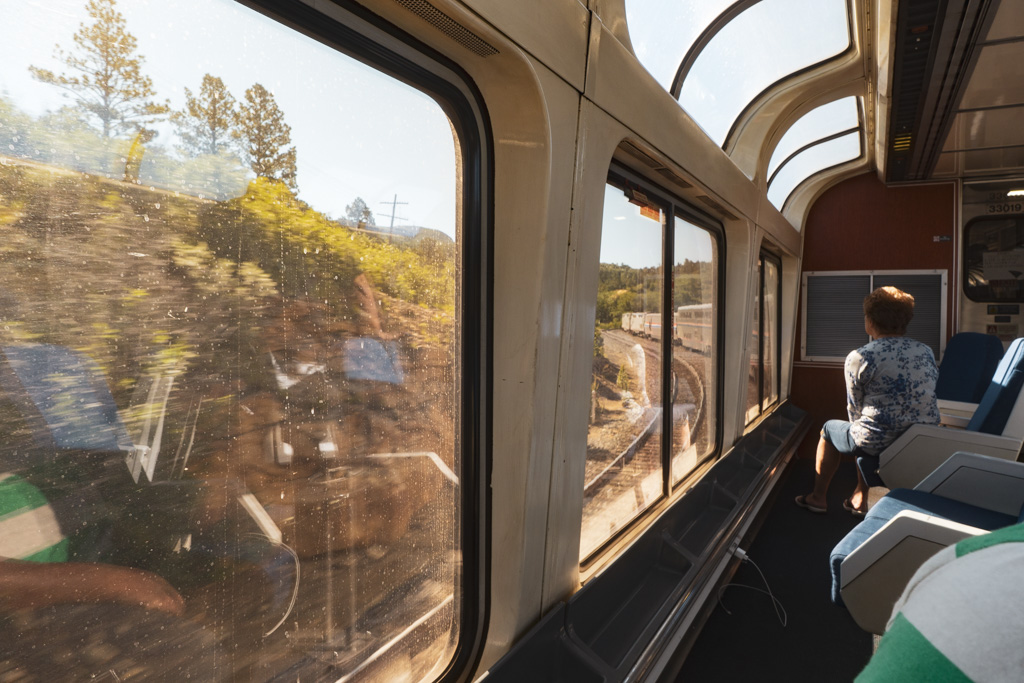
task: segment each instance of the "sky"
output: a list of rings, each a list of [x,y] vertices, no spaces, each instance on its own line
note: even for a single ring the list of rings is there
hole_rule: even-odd
[[[339,218],[358,195],[375,212],[377,225],[388,225],[395,195],[398,201],[396,226],[412,225],[436,229],[455,237],[456,188],[455,145],[447,117],[432,98],[230,0],[122,0],[115,6],[126,19],[127,29],[138,40],[137,54],[145,58],[141,71],[152,78],[159,102],[167,98],[173,110],[183,108],[185,86],[197,95],[205,73],[220,77],[237,101],[242,101],[246,89],[258,82],[271,91],[288,124],[297,154],[299,197],[319,211]],[[73,52],[73,36],[82,22],[93,23],[85,11],[86,0],[0,0],[0,14],[4,19],[4,38],[0,42],[0,92],[22,111],[36,116],[70,103],[59,88],[33,80],[27,68],[31,65],[62,73],[71,73],[54,55],[56,45]],[[161,125],[155,143],[171,149],[176,143],[173,125]]]
[[[733,122],[754,97],[778,79],[792,72],[840,53],[850,44],[846,0],[761,0],[737,16],[712,39],[695,62],[683,86],[679,101],[686,111],[717,144],[723,144]],[[665,89],[669,90],[678,67],[693,43],[710,23],[733,2],[729,0],[626,0],[626,12],[632,46],[639,60]]]
[[[603,209],[600,262],[610,264],[621,264],[636,268],[659,267],[662,262],[662,230],[660,221],[641,214],[639,206],[629,203],[621,189],[607,184]],[[681,263],[685,260],[711,262],[713,255],[713,243],[709,233],[677,217],[675,237],[676,262]]]

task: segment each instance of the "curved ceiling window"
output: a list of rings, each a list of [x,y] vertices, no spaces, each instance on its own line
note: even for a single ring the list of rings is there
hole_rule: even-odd
[[[854,130],[835,137],[829,137],[822,141],[815,143],[793,156],[780,166],[769,184],[768,199],[780,211],[793,190],[801,183],[812,175],[826,169],[857,158],[862,154],[860,130]]]
[[[736,0],[691,0],[681,3],[677,0],[626,0],[626,14],[630,38],[635,54],[641,63],[665,89],[671,92],[673,83],[685,57],[697,39],[718,16]]]
[[[782,164],[801,150],[816,142],[859,128],[860,122],[856,96],[850,96],[816,108],[802,117],[785,133],[772,154],[767,173],[770,178]]]
[[[757,96],[773,84],[794,73],[812,67],[844,52],[851,43],[847,3],[843,0],[764,0],[751,6],[719,29],[713,37],[701,36],[697,44],[706,42],[706,47],[699,53],[689,69],[683,64],[682,85],[678,98],[682,106],[717,144],[723,145],[740,114]],[[719,28],[715,23],[708,30]]]

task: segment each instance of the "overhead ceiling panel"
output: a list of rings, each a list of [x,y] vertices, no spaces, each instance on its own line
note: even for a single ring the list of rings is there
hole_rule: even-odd
[[[977,61],[963,94],[959,110],[1024,103],[1024,81],[1021,71],[1024,60],[1024,42],[1011,42],[984,46],[979,50]]]
[[[1024,2],[1019,0],[900,0],[896,51],[893,67],[893,89],[885,173],[888,182],[917,181],[933,178],[1019,175],[1024,172]]]
[[[1005,108],[962,112],[956,115],[949,135],[942,151],[973,150],[983,148],[1003,147],[1017,145],[1024,145],[1024,125],[1020,125],[1024,117],[1024,107]]]
[[[1024,34],[1024,4],[1017,0],[1005,0],[999,4],[995,12],[993,21],[989,30],[985,37],[986,42],[1018,37]]]

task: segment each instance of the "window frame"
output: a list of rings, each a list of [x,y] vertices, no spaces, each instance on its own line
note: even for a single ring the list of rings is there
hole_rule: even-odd
[[[977,303],[996,304],[1015,304],[1024,303],[1024,294],[1012,299],[1002,299],[980,296],[975,292],[969,291],[967,274],[969,273],[968,252],[967,248],[970,231],[972,227],[979,223],[1010,219],[1015,219],[1024,224],[1024,214],[1016,213],[1007,213],[1005,214],[987,214],[973,218],[964,225],[961,252],[961,272],[965,274],[962,278],[961,291],[964,297],[970,301]],[[988,289],[992,289],[990,285],[985,285]]]
[[[702,466],[719,459],[723,452],[723,422],[721,418],[723,406],[724,366],[723,362],[725,318],[724,306],[726,281],[725,273],[726,253],[726,239],[724,227],[719,220],[682,200],[673,192],[637,173],[614,159],[604,179],[604,184],[624,189],[628,186],[639,188],[652,204],[660,206],[664,211],[665,218],[662,228],[662,259],[661,304],[664,330],[665,311],[673,311],[674,225],[677,217],[707,232],[716,245],[717,270],[715,277],[716,296],[714,356],[716,360],[713,376],[715,387],[714,401],[716,421],[709,435],[713,435],[714,444],[707,454],[699,459],[694,471],[672,484],[672,410],[665,410],[664,397],[662,403],[661,427],[662,433],[660,460],[662,479],[662,490],[659,499],[613,533],[578,562],[582,572],[587,570],[601,560],[606,551],[628,533],[651,522],[652,515],[657,515],[661,507],[657,504],[678,495],[693,485],[694,474],[701,473]],[[671,396],[671,373],[665,370],[672,364],[663,362],[660,380],[662,397]],[[663,358],[670,358],[674,348],[671,334],[662,334],[660,347]]]
[[[746,421],[746,428],[754,423],[781,400],[781,379],[779,369],[781,365],[781,323],[782,305],[781,296],[783,269],[781,257],[763,248],[759,252],[758,284],[758,346],[757,350],[758,364],[758,393],[757,414]],[[775,319],[777,324],[776,335],[774,388],[776,395],[775,401],[765,405],[764,386],[765,304],[766,265],[769,261],[777,268],[777,290],[775,298]],[[752,412],[753,405],[746,410]]]
[[[489,115],[482,95],[467,72],[448,57],[351,0],[333,0],[328,13],[301,2],[283,5],[273,0],[235,0],[273,20],[416,89],[433,99],[448,117],[459,144],[461,166],[459,215],[461,219],[457,301],[459,382],[456,447],[460,455],[460,517],[455,520],[462,557],[460,582],[454,595],[459,630],[454,655],[436,681],[464,681],[475,668],[483,652],[490,609],[491,501],[488,489],[492,470],[491,436],[492,432],[493,285],[494,147]]]

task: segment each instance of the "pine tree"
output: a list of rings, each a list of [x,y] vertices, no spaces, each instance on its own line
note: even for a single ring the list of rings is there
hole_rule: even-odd
[[[346,218],[354,225],[358,225],[362,224],[371,226],[375,225],[373,214],[361,197],[357,197],[352,204],[346,206]]]
[[[272,94],[258,83],[247,90],[240,108],[236,133],[241,142],[246,159],[256,176],[283,181],[294,190],[296,186],[296,151],[294,146],[290,147],[290,127],[285,123],[283,114],[277,105]]]
[[[99,120],[104,138],[109,138],[127,132],[139,130],[158,119],[168,111],[168,106],[151,101],[156,93],[149,77],[142,75],[141,68],[144,58],[136,54],[137,40],[126,29],[124,17],[115,8],[115,0],[89,0],[86,6],[88,13],[95,21],[92,25],[81,24],[73,38],[76,48],[75,52],[66,52],[56,45],[55,56],[71,70],[71,74],[55,74],[48,70],[30,66],[29,69],[35,79],[63,88],[87,114]]]
[[[236,102],[220,78],[205,74],[197,97],[189,89],[185,87],[185,107],[171,116],[182,142],[181,149],[190,156],[215,155],[228,149],[233,143],[232,132],[237,125],[238,117]]]

